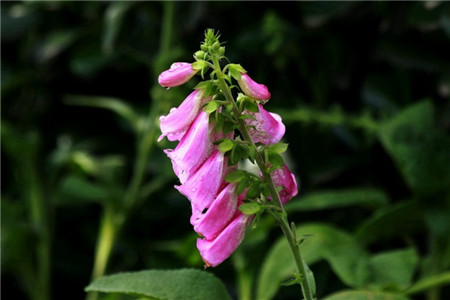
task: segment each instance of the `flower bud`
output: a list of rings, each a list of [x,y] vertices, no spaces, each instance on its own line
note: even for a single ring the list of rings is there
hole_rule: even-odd
[[[194,56],[198,59],[204,59],[205,57],[206,52],[204,51],[200,50],[196,52],[195,52]]]
[[[176,62],[171,65],[170,69],[163,72],[159,75],[158,80],[159,84],[164,87],[173,87],[181,85],[188,81],[196,74],[198,70],[193,69],[191,63],[180,62]]]
[[[240,76],[237,81],[242,91],[249,97],[259,100],[266,100],[270,99],[271,95],[266,86],[262,84],[260,84],[251,79],[247,74],[248,73],[241,73]]]

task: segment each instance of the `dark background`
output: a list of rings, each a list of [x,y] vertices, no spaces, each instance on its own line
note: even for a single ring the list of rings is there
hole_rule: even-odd
[[[166,101],[160,114],[167,114],[169,107],[178,105],[195,83],[166,91],[157,85],[157,75],[174,61],[192,61],[192,54],[198,50],[206,27],[220,31],[230,62],[241,63],[256,81],[266,84],[273,95],[265,109],[279,113],[288,127],[284,141],[289,143],[289,160],[300,184],[300,196],[315,192],[353,187],[376,188],[389,196],[391,206],[412,199],[419,203],[417,224],[411,224],[406,216],[401,231],[366,246],[372,252],[413,245],[422,259],[414,277],[448,269],[448,221],[449,206],[448,164],[450,117],[450,19],[448,3],[414,2],[175,2],[169,52],[159,53],[165,3],[158,2],[1,2],[2,169],[2,294],[27,299],[25,273],[36,273],[33,249],[39,238],[30,222],[30,198],[36,185],[45,197],[52,239],[51,296],[55,299],[79,299],[85,296],[83,288],[89,283],[100,217],[104,206],[96,199],[67,189],[67,178],[80,178],[91,184],[101,183],[120,195],[130,178],[135,157],[135,139],[129,124],[109,110],[69,104],[72,95],[112,97],[120,99],[145,117],[151,103]],[[203,267],[195,246],[195,236],[189,223],[189,204],[171,187],[177,183],[161,150],[171,145],[165,142],[155,145],[151,153],[144,184],[165,176],[152,195],[130,214],[113,250],[107,273],[154,268]],[[400,154],[385,144],[380,127],[403,110],[426,99],[434,108],[432,129],[439,132],[428,147],[424,147],[429,131],[413,142],[422,150]],[[304,212],[294,211],[291,218],[298,224],[314,221],[326,222],[352,233],[359,225],[372,216],[373,211],[358,206],[343,209]],[[313,266],[318,281],[320,297],[344,288],[324,261]],[[281,234],[275,227],[257,248],[245,248],[256,271],[273,241]],[[232,264],[230,260],[212,270],[226,285],[232,295],[237,294]],[[417,188],[414,172],[423,173],[421,169],[403,168],[401,156],[410,161],[417,159],[430,175],[419,178],[431,182],[432,188]],[[291,286],[278,293],[279,299],[288,299],[297,292]],[[439,260],[438,268],[427,270],[426,258]],[[436,244],[442,248],[441,256],[433,256]],[[409,120],[420,128],[422,120]],[[436,225],[431,221],[436,218],[445,221]],[[386,223],[385,231],[397,231]],[[448,288],[442,291],[442,300],[449,293]],[[437,154],[440,160],[434,163]]]

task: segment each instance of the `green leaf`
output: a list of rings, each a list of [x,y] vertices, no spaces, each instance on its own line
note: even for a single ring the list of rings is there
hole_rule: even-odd
[[[104,15],[104,31],[102,37],[102,49],[108,53],[110,53],[114,50],[116,42],[122,26],[124,18],[126,13],[133,4],[132,2],[115,2],[110,4],[107,8]]]
[[[229,139],[225,139],[218,145],[217,149],[220,151],[225,153],[226,152],[232,149],[233,149],[234,145],[234,141],[233,141]]]
[[[205,271],[190,269],[181,269],[179,270],[156,270],[122,273],[102,277],[96,280],[85,289],[88,292],[118,293],[135,295],[141,297],[149,297],[156,300],[193,300],[216,299],[220,300],[231,299],[228,294],[223,284],[213,275]]]
[[[230,74],[234,79],[238,80],[240,77],[240,73],[246,73],[246,71],[241,65],[237,64],[230,64],[228,65]]]
[[[326,224],[307,224],[297,227],[296,234],[298,236],[313,235],[304,240],[300,247],[306,264],[311,265],[323,259],[327,261],[336,275],[347,285],[356,287],[360,287],[367,283],[370,274],[368,254],[365,251],[354,239],[350,234]],[[271,249],[264,261],[258,281],[257,290],[257,300],[271,299],[275,295],[279,287],[279,284],[295,272],[295,266],[292,262],[292,256],[285,238],[280,238]]]
[[[247,215],[252,215],[257,213],[261,211],[262,208],[261,205],[255,202],[248,202],[250,203],[245,203],[239,206],[239,210],[243,213]]]
[[[322,300],[409,300],[409,298],[401,295],[389,293],[380,292],[362,291],[343,291],[330,295]]]
[[[59,192],[60,194],[58,198],[65,199],[74,199],[86,201],[103,201],[108,200],[111,196],[108,189],[106,187],[102,187],[89,182],[83,178],[73,175],[66,178],[62,181],[60,190]],[[68,202],[67,200],[63,200],[63,202]]]
[[[283,168],[284,164],[283,158],[276,152],[272,150],[269,150],[268,156],[268,160],[271,165],[270,171]]]
[[[410,249],[395,250],[381,253],[371,257],[370,262],[374,278],[370,283],[381,287],[388,287],[392,290],[394,288],[399,291],[403,290],[410,285],[413,276],[418,263],[419,257],[414,249],[410,248]]]
[[[192,64],[192,68],[195,70],[202,70],[206,65],[207,67],[206,61],[202,60],[198,60],[193,63]]]
[[[414,294],[428,290],[432,288],[433,288],[450,284],[450,273],[449,271],[447,272],[433,275],[423,278],[419,280],[405,292],[408,295]]]
[[[381,141],[386,150],[392,157],[406,181],[412,190],[421,194],[430,194],[442,191],[448,191],[450,188],[450,167],[450,138],[443,132],[439,130],[434,124],[434,105],[429,101],[424,101],[416,104],[402,111],[395,117],[387,122],[380,130],[380,135]]]
[[[285,207],[286,211],[310,211],[343,207],[354,206],[360,206],[374,209],[375,208],[379,208],[385,205],[389,202],[388,196],[382,191],[378,189],[368,188],[348,188],[350,189],[320,191],[318,192],[307,194],[298,201],[289,202]]]
[[[414,232],[423,227],[423,214],[417,203],[410,201],[401,203],[384,208],[378,211],[372,216],[363,222],[356,231],[356,238],[364,244],[369,244],[381,239],[387,239],[399,235],[403,235],[410,232]],[[395,231],[391,229],[395,227]]]
[[[107,97],[87,96],[69,95],[65,97],[65,102],[70,105],[77,105],[82,106],[102,108],[110,110],[114,112],[121,117],[127,121],[137,133],[140,129],[141,125],[139,116],[128,103],[119,99]]]
[[[225,179],[227,182],[234,183],[240,182],[246,175],[245,171],[237,170],[235,171],[230,173],[226,175]]]
[[[269,149],[279,154],[280,154],[286,151],[288,147],[288,144],[286,143],[277,143],[270,146],[269,145]]]
[[[259,108],[257,104],[252,100],[246,97],[244,101],[244,107],[246,110],[250,112],[257,113],[259,112]]]
[[[209,102],[205,105],[205,106],[203,110],[207,113],[211,113],[217,110],[220,106],[221,105],[217,102],[215,101],[211,101]]]

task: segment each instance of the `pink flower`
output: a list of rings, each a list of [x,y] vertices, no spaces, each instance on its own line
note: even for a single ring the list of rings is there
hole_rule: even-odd
[[[254,116],[256,120],[250,119],[245,119],[246,124],[255,127],[250,127],[249,130],[250,135],[255,143],[259,142],[268,145],[278,143],[284,135],[285,131],[285,126],[282,122],[281,117],[277,114],[266,111],[261,104],[258,104],[259,109],[259,113],[245,112]]]
[[[164,150],[168,157],[171,159],[174,171],[182,184],[186,181],[191,174],[197,170],[213,151],[214,147],[213,140],[215,133],[215,127],[209,124],[209,114],[201,110],[198,115],[187,132],[183,137],[175,149],[168,149]]]
[[[203,98],[204,93],[200,90],[194,90],[181,104],[178,108],[171,108],[169,115],[160,117],[160,126],[162,134],[157,141],[161,141],[166,135],[170,141],[180,140],[184,135],[188,129],[199,113],[201,107],[208,99]]]
[[[190,200],[193,212],[197,211],[202,212],[209,207],[216,197],[220,189],[224,183],[224,176],[232,169],[227,166],[227,160],[222,152],[216,150],[192,176],[188,177],[186,181],[181,186],[175,186],[176,189]],[[190,221],[194,224],[194,219]]]
[[[203,260],[208,268],[210,266],[214,267],[220,264],[232,254],[240,244],[244,237],[246,228],[250,220],[250,216],[238,212],[234,218],[222,231],[219,235],[212,240],[198,238],[197,243],[197,247]]]
[[[298,189],[294,174],[290,171],[286,164],[282,169],[277,169],[271,172],[270,174],[273,180],[276,187],[283,187],[279,194],[282,204],[284,204],[297,195]]]
[[[237,80],[239,85],[241,89],[244,93],[246,95],[249,97],[259,100],[266,100],[270,99],[271,95],[266,86],[262,84],[260,84],[251,79],[246,73],[241,73],[241,77]]]
[[[228,184],[220,193],[207,209],[205,213],[193,207],[193,214],[191,220],[192,225],[194,225],[194,229],[197,233],[205,238],[205,239],[210,240],[214,239],[231,220],[235,214],[237,206],[238,200],[236,192],[236,184]]]
[[[159,75],[158,80],[159,84],[164,87],[173,87],[181,85],[185,83],[191,79],[198,71],[192,68],[192,64],[183,62],[176,62],[171,65],[170,69],[163,72]]]

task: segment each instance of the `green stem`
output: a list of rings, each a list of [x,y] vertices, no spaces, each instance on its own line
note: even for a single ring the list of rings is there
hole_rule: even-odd
[[[29,165],[25,166],[25,174],[28,178],[29,186],[29,198],[31,210],[30,213],[30,217],[33,228],[35,230],[38,237],[38,241],[36,249],[37,265],[37,273],[36,271],[38,285],[36,290],[32,292],[33,296],[37,294],[39,299],[47,300],[51,298],[50,292],[51,286],[51,278],[50,274],[51,266],[51,245],[50,222],[51,212],[43,194],[39,180],[40,176],[38,173],[36,165],[36,153],[30,153],[30,161]]]
[[[297,270],[301,278],[300,284],[302,289],[303,295],[306,300],[313,300],[311,284],[308,279],[304,262],[301,256],[300,250],[295,236],[290,227],[287,219],[287,215],[281,202],[280,198],[270,174],[267,170],[266,164],[261,154],[254,143],[243,120],[240,117],[242,113],[237,106],[231,93],[231,91],[225,81],[224,76],[219,63],[219,59],[216,55],[212,57],[219,83],[220,88],[226,98],[233,106],[233,112],[239,125],[239,129],[244,139],[249,143],[250,147],[254,148],[256,153],[255,159],[258,166],[262,173],[270,194],[274,203],[282,213],[276,213],[269,209],[269,213],[277,220],[287,240],[297,268]]]
[[[106,207],[101,222],[101,227],[99,233],[92,276],[92,280],[104,275],[116,239],[119,234],[126,219],[129,214],[136,206],[139,202],[139,193],[144,178],[147,162],[156,137],[156,127],[153,122],[155,118],[159,113],[160,107],[158,100],[151,107],[145,122],[145,126],[138,140],[136,160],[134,165],[132,177],[124,196],[124,210],[117,211],[111,207]],[[174,10],[174,3],[169,1],[164,3],[165,7],[163,25],[161,31],[160,52],[158,58],[165,56],[169,50],[171,41],[172,29]],[[96,300],[98,297],[98,293],[88,293],[86,300]],[[154,63],[157,64],[161,62],[157,58]]]

